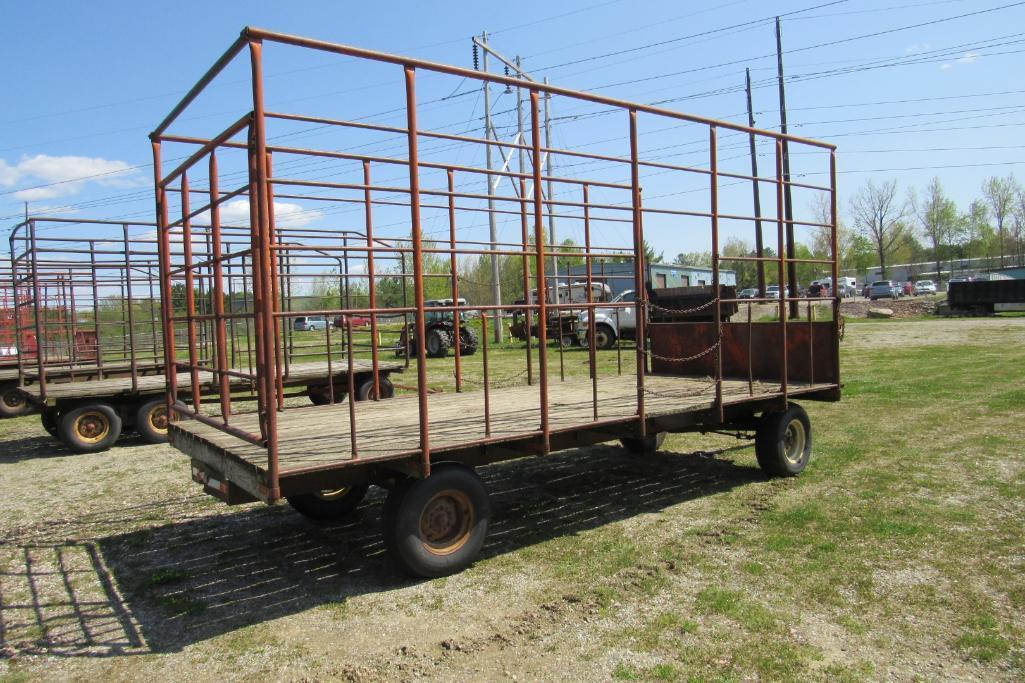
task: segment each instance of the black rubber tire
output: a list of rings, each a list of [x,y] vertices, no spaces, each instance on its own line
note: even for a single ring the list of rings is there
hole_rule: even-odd
[[[32,405],[25,394],[13,383],[0,388],[0,418],[12,418],[27,414],[32,409]]]
[[[449,349],[452,344],[452,339],[448,332],[439,328],[430,329],[426,334],[426,356],[432,358],[439,358],[446,357]]]
[[[481,480],[471,468],[461,465],[437,465],[427,479],[408,479],[390,491],[384,509],[384,540],[391,557],[401,570],[414,576],[434,578],[458,573],[473,563],[485,540],[491,516],[491,507],[488,494]],[[433,532],[423,527],[432,521],[435,525],[434,533],[442,532],[442,536],[432,541],[425,535]]]
[[[576,345],[576,337],[568,334],[564,334],[561,339],[563,348],[571,348]]]
[[[356,400],[361,401],[372,400],[374,391],[374,380],[372,375],[361,382],[356,389]],[[381,392],[381,399],[386,399],[394,397],[394,386],[388,377],[383,374],[379,376],[379,384]]]
[[[464,356],[470,356],[475,354],[478,348],[479,344],[478,336],[474,330],[468,327],[462,327],[460,333],[460,354]]]
[[[626,437],[619,439],[625,449],[634,454],[642,454],[655,452],[660,449],[666,438],[668,432],[658,432],[654,434],[648,434],[645,438],[637,437]]]
[[[327,386],[309,386],[306,393],[312,404],[319,406],[330,404],[330,394]],[[336,404],[344,402],[347,392],[347,388],[336,384],[334,390],[334,403]]]
[[[763,471],[772,476],[795,476],[805,469],[810,459],[812,450],[812,432],[809,418],[805,410],[798,404],[790,403],[784,412],[767,412],[762,415],[756,431],[755,449],[758,462]]]
[[[306,393],[312,404],[317,406],[326,405],[330,402],[326,389],[326,387],[307,387]]]
[[[43,407],[40,412],[41,424],[46,432],[55,438],[59,438],[58,429],[60,416],[56,407]]]
[[[168,419],[166,398],[161,397],[143,403],[136,412],[134,426],[135,430],[146,442],[154,444],[168,442],[167,427]]]
[[[57,426],[58,437],[65,446],[77,453],[93,453],[108,450],[116,441],[122,431],[122,421],[116,410],[106,403],[92,403],[76,407],[62,414]]]
[[[616,341],[616,334],[610,326],[602,324],[596,325],[595,340],[596,348],[606,350],[614,348]]]
[[[341,519],[352,513],[364,499],[369,488],[369,483],[362,483],[340,488],[335,490],[285,497],[291,507],[304,516],[319,521],[329,521]]]

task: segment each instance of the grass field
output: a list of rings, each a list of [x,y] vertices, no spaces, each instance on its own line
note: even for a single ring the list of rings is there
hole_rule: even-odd
[[[494,498],[495,521],[481,561],[462,574],[437,581],[410,581],[389,570],[379,538],[381,495],[372,496],[349,523],[315,526],[282,507],[222,507],[190,484],[187,460],[171,449],[130,440],[106,454],[72,456],[45,437],[34,416],[0,423],[0,467],[5,509],[0,525],[0,680],[98,679],[515,680],[1022,680],[1025,676],[1025,372],[1025,318],[899,321],[848,326],[842,349],[844,401],[807,405],[815,431],[815,456],[799,479],[767,480],[756,469],[752,449],[730,437],[671,436],[660,454],[634,458],[614,444],[485,467],[481,473]],[[451,377],[450,360],[432,361],[431,377]],[[565,355],[586,373],[585,351]],[[519,367],[509,360],[497,364],[503,377]],[[604,353],[603,368],[614,370],[615,354]]]

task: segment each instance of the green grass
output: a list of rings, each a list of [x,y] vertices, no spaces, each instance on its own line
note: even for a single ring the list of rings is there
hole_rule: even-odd
[[[615,680],[864,680],[900,664],[904,652],[922,661],[967,662],[974,677],[1025,678],[1025,589],[1021,586],[1020,527],[1025,512],[1025,349],[1020,330],[1010,329],[1004,343],[919,346],[882,346],[871,351],[842,347],[844,400],[834,404],[806,403],[815,431],[815,455],[810,467],[797,479],[745,485],[672,508],[624,534],[620,525],[602,526],[581,535],[555,538],[514,554],[561,586],[585,596],[610,622],[622,617],[630,622],[610,629],[602,644],[637,653],[639,659],[623,658],[610,673]],[[708,444],[728,445],[724,438],[672,435],[663,450],[685,454]],[[737,465],[755,466],[748,450],[731,457]],[[686,529],[682,533],[660,534],[661,523]],[[859,334],[881,334],[885,327],[866,327]],[[931,323],[922,323],[921,332],[929,335]]]

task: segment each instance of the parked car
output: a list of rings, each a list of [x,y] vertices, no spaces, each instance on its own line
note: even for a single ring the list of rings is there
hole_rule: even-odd
[[[758,296],[758,289],[754,288],[745,288],[738,293],[738,298],[742,299],[746,299],[755,298]]]
[[[348,317],[354,327],[359,327],[370,326],[371,322],[370,317],[361,315],[352,315]],[[336,328],[342,329],[346,327],[346,315],[339,315],[334,318],[332,325]]]
[[[876,281],[871,284],[867,295],[870,300],[875,300],[883,298],[899,299],[902,294],[902,287],[896,282],[886,280],[884,281]]]
[[[933,294],[937,293],[937,285],[931,280],[920,280],[915,283],[914,292],[914,296]]]
[[[309,331],[326,330],[327,326],[327,319],[323,316],[299,316],[294,319],[293,329],[297,331]]]
[[[902,294],[906,296],[911,296],[914,292],[914,284],[912,280],[909,280],[902,285]]]
[[[766,289],[766,297],[771,298],[780,298],[780,287],[777,285],[769,285]],[[792,296],[791,295],[788,285],[785,289],[786,295],[788,297]]]

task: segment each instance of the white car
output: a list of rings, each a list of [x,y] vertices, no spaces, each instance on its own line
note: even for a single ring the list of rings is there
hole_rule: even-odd
[[[636,333],[636,307],[631,305],[622,307],[600,307],[595,309],[595,346],[600,349],[609,349],[614,347],[618,338],[633,338]],[[587,335],[589,327],[589,314],[585,311],[578,316],[577,329],[577,335],[582,347],[588,347]],[[634,290],[626,290],[610,302],[614,304],[633,304],[636,300]]]
[[[931,280],[920,280],[915,283],[914,290],[914,296],[933,294],[936,294],[938,290],[937,285]]]

